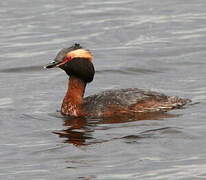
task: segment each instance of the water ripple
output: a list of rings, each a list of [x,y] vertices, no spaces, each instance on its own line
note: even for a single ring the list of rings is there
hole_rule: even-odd
[[[1,78],[0,82],[1,88],[0,96],[1,126],[0,179],[53,179],[123,179],[205,179],[205,138],[206,134],[205,111],[205,54],[206,11],[204,1],[173,1],[169,0],[143,1],[130,0],[84,1],[71,1],[61,0],[57,1],[41,0],[32,1],[22,0],[0,1],[0,20],[1,24],[0,31],[1,66],[0,71]],[[67,78],[63,72],[59,70],[44,71],[41,66],[55,56],[59,49],[69,46],[75,42],[79,42],[94,53],[94,63],[97,71],[94,82],[89,85],[87,89],[88,94],[96,93],[103,89],[114,87],[122,88],[127,87],[137,87],[162,91],[185,97],[189,96],[194,101],[199,100],[200,104],[181,110],[177,110],[165,115],[130,118],[132,117],[96,119],[77,121],[66,120],[55,110],[60,108],[61,103],[66,87],[65,82]]]

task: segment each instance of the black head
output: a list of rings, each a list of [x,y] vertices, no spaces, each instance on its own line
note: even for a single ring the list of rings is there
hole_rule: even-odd
[[[80,44],[74,44],[74,45],[68,48],[63,48],[57,55],[53,62],[52,62],[45,67],[48,68],[58,67],[62,69],[70,76],[75,76],[85,81],[86,82],[91,82],[93,79],[95,72],[94,67],[92,63],[92,59],[93,57],[90,51],[87,50],[81,47]]]

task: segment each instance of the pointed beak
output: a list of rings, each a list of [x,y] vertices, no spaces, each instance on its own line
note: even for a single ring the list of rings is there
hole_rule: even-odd
[[[48,64],[43,67],[46,68],[48,69],[51,68],[58,67],[58,65],[62,62],[55,61],[53,61]]]

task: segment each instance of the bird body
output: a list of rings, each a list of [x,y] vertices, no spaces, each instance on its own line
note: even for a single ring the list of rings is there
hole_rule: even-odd
[[[167,96],[163,94],[147,90],[147,91],[135,88],[129,88],[127,89],[116,89],[104,91],[98,94],[86,97],[84,100],[84,105],[87,110],[85,111],[89,112],[93,112],[93,116],[111,116],[119,114],[126,114],[141,113],[158,112],[162,111],[163,112],[184,106],[185,104],[189,102],[189,100],[187,99],[180,98],[176,96]]]
[[[103,117],[109,117],[124,114],[145,113],[158,112],[162,111],[164,112],[172,109],[179,108],[191,101],[188,99],[180,98],[176,96],[167,96],[163,94],[151,91],[134,88],[123,89],[109,90],[84,98],[84,94],[87,83],[92,82],[95,72],[95,70],[92,61],[93,57],[90,51],[83,48],[78,44],[76,44],[70,47],[62,49],[57,55],[54,61],[46,66],[46,68],[58,67],[62,69],[66,72],[69,77],[68,86],[67,92],[62,103],[61,111],[62,115],[80,117],[80,116]]]

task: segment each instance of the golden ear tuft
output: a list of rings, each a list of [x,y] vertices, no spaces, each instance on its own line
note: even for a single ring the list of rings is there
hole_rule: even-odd
[[[90,51],[83,49],[76,49],[78,50],[74,50],[66,54],[68,55],[65,56],[72,58],[70,59],[77,58],[85,58],[90,60],[91,62],[93,58],[93,56]]]

